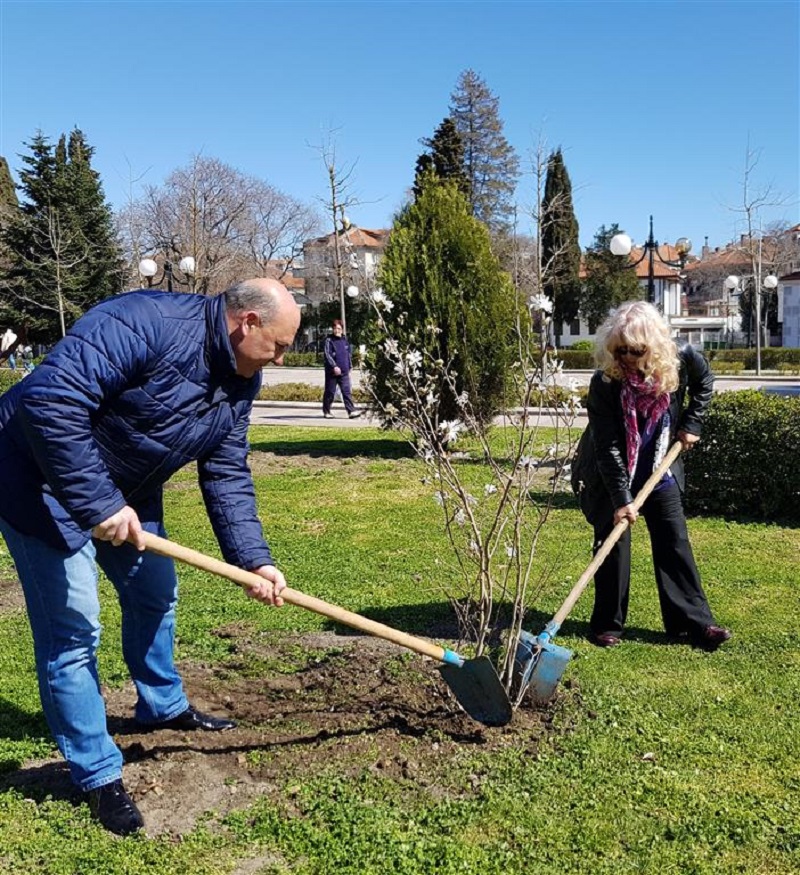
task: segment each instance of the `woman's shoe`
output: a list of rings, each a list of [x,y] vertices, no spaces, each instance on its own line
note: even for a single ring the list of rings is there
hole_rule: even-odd
[[[732,637],[732,632],[726,628],[714,625],[708,625],[695,637],[693,643],[698,647],[710,652],[713,652]]]
[[[593,634],[590,639],[596,646],[607,648],[611,647],[615,647],[621,644],[621,638],[615,635],[608,633],[603,634]]]

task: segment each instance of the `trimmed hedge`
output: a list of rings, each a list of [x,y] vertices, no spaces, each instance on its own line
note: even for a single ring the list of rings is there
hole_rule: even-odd
[[[271,385],[263,385],[259,393],[258,400],[265,401],[310,402],[322,402],[323,388],[305,383],[293,382]],[[354,387],[352,391],[352,396],[355,402],[361,404],[369,403],[371,396],[364,390]]]
[[[556,358],[564,363],[564,370],[595,370],[594,355],[593,350],[563,349],[559,349],[556,354]]]
[[[777,370],[783,364],[800,366],[800,348],[766,347],[761,349],[761,366],[765,369]],[[740,349],[715,349],[704,351],[712,366],[716,362],[741,362],[745,370],[753,370],[756,366],[756,349]]]
[[[323,353],[305,352],[287,352],[284,356],[284,366],[291,367],[309,367],[322,366],[324,363]]]
[[[748,389],[715,394],[707,412],[701,442],[685,456],[687,508],[691,511],[766,521],[800,522],[800,397],[782,397]]]
[[[722,374],[735,374],[745,370],[756,370],[756,349],[712,349],[703,351],[710,362],[715,373]],[[761,369],[774,370],[784,373],[792,373],[800,371],[800,348],[764,347],[761,352]],[[593,350],[571,348],[558,349],[557,358],[564,362],[565,370],[595,370]]]

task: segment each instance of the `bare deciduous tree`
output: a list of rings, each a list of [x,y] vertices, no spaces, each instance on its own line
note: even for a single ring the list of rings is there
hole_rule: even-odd
[[[274,274],[276,259],[281,261],[281,272],[286,272],[300,252],[304,238],[316,231],[318,220],[313,210],[258,178],[244,174],[220,160],[197,155],[186,167],[173,171],[161,186],[149,186],[141,200],[128,204],[122,223],[141,233],[139,244],[157,257],[176,264],[187,255],[195,260],[194,277],[175,276],[177,280],[203,295],[220,290],[236,280],[248,276]],[[135,257],[134,237],[132,233],[128,238],[131,259]]]

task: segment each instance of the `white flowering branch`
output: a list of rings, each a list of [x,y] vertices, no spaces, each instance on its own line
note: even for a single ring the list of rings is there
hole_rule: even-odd
[[[396,403],[381,403],[373,382],[375,374],[368,366],[366,380],[386,424],[409,432],[414,449],[429,471],[423,481],[433,488],[433,498],[442,508],[445,530],[465,584],[461,591],[446,593],[457,614],[462,635],[474,644],[476,655],[491,652],[506,689],[513,693],[514,658],[527,611],[552,572],[539,559],[537,549],[541,533],[568,469],[562,460],[571,456],[574,419],[580,405],[575,386],[560,387],[561,365],[547,348],[546,337],[553,302],[541,294],[530,297],[529,305],[536,332],[518,324],[518,359],[512,374],[515,398],[509,402],[501,428],[489,429],[475,415],[467,391],[459,391],[458,374],[451,363],[435,358],[412,333],[403,344],[393,334],[393,325],[404,326],[406,314],[394,312],[394,304],[381,289],[370,296],[383,337],[377,350],[363,350],[364,357],[381,356],[391,365],[390,384]],[[545,416],[556,427],[556,442],[542,451],[538,429]],[[445,391],[457,400],[458,419],[440,419],[440,400]],[[478,448],[469,452],[456,450],[465,438]],[[462,463],[474,455],[484,464],[481,468]],[[430,324],[421,330],[435,335],[440,329]]]

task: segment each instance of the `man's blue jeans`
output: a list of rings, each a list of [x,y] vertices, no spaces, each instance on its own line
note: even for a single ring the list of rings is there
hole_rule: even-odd
[[[175,607],[177,599],[177,579],[173,561],[151,553],[141,553],[128,543],[115,548],[110,542],[91,541],[74,553],[56,550],[34,537],[23,535],[0,518],[0,528],[16,566],[23,588],[33,636],[40,695],[47,722],[60,750],[69,765],[73,781],[85,792],[121,778],[123,756],[108,732],[97,667],[96,655],[101,633],[97,567],[98,563],[118,591],[121,609],[123,654],[138,693],[134,717],[145,724],[172,719],[188,707],[180,676],[174,666]],[[163,535],[163,527],[145,525],[147,529]]]

